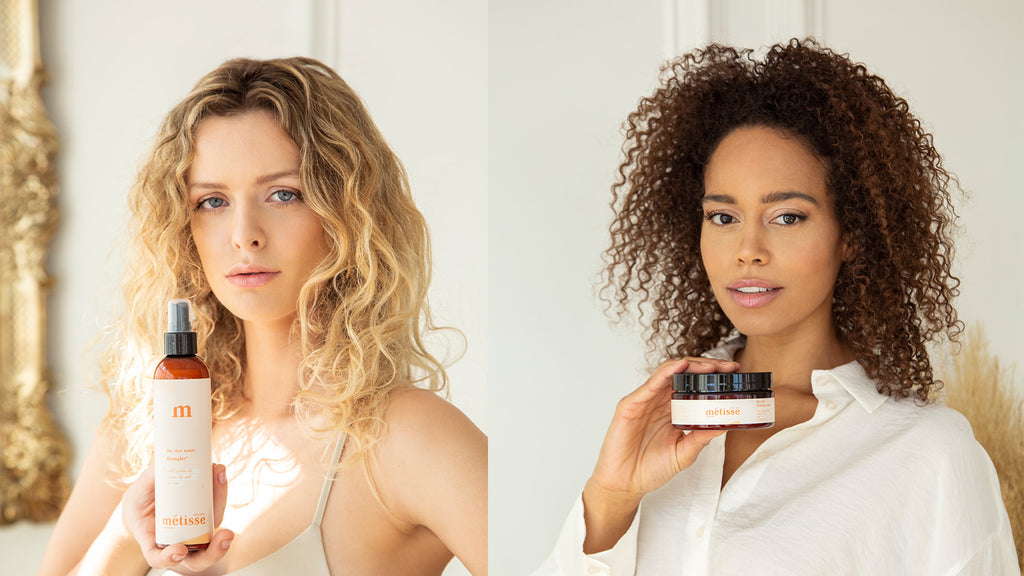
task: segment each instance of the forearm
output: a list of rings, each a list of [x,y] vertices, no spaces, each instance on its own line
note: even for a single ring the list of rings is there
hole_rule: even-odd
[[[583,546],[584,554],[593,554],[610,549],[618,542],[627,531],[632,523],[639,507],[641,497],[632,495],[610,493],[600,488],[591,478],[586,484],[582,496],[586,534]]]
[[[124,525],[119,506],[106,525],[89,548],[75,573],[79,576],[140,576],[146,574],[150,568],[137,541]]]

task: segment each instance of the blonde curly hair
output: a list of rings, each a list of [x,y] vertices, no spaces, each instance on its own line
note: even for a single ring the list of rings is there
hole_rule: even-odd
[[[245,341],[241,322],[219,302],[206,281],[190,229],[192,209],[188,201],[187,174],[195,153],[195,133],[205,118],[232,116],[254,111],[270,111],[299,148],[304,199],[322,223],[330,250],[301,289],[292,335],[301,342],[300,388],[292,407],[312,431],[349,433],[349,453],[361,458],[383,435],[383,415],[392,391],[414,385],[441,392],[448,384],[444,366],[425,348],[424,335],[434,329],[426,299],[432,265],[426,221],[413,203],[405,170],[378,130],[355,92],[331,68],[309,57],[263,60],[231,59],[201,79],[188,96],[169,113],[128,197],[132,224],[125,275],[121,287],[123,304],[111,329],[103,360],[102,386],[111,402],[104,426],[124,443],[118,471],[126,480],[141,471],[152,460],[152,417],[151,386],[146,381],[160,355],[167,300],[188,297],[195,309],[199,354],[210,366],[214,422],[224,421],[242,408]],[[326,415],[329,426],[314,427],[310,415]]]

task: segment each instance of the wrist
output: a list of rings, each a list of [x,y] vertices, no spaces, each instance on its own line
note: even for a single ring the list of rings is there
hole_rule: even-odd
[[[124,524],[119,505],[83,558],[77,574],[81,576],[98,575],[145,574],[150,568],[136,539]]]
[[[592,478],[587,481],[582,495],[586,533],[584,544],[584,553],[591,554],[611,549],[630,527],[637,513],[643,495],[624,492],[605,490]]]
[[[585,505],[594,508],[596,512],[615,515],[624,514],[632,514],[638,507],[644,494],[606,488],[592,476],[586,482],[583,493]]]

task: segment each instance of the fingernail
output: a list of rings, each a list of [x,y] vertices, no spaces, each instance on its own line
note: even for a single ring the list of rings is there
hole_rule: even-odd
[[[226,478],[226,474],[225,470],[222,469],[219,473],[217,477],[219,483],[222,485],[226,484],[227,479]]]
[[[221,544],[221,548],[226,550],[231,544],[233,540],[232,538],[229,538],[224,540]]]
[[[179,562],[184,559],[185,555],[181,554],[175,554],[171,556],[171,560],[174,562]]]

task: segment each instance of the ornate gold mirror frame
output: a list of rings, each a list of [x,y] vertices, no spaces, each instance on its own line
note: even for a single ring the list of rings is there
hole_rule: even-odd
[[[0,526],[22,520],[43,521],[55,519],[69,492],[68,472],[69,448],[47,408],[47,394],[50,384],[46,361],[46,302],[51,282],[45,270],[47,248],[57,224],[55,159],[57,142],[54,129],[45,112],[39,91],[46,77],[39,50],[37,5],[35,0],[0,0]]]

